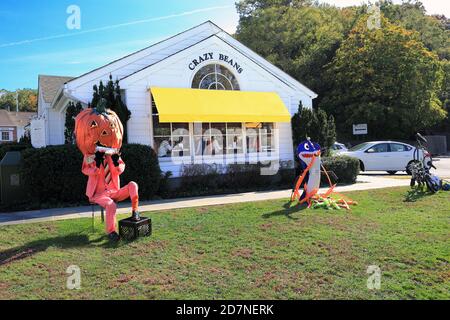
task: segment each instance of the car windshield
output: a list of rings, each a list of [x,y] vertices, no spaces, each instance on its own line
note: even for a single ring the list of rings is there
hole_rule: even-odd
[[[359,144],[349,149],[349,151],[359,151],[365,149],[368,145],[369,147],[370,143],[361,143],[363,144]]]

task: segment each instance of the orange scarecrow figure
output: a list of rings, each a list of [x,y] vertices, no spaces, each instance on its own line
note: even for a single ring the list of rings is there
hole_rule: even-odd
[[[101,99],[95,109],[89,108],[82,111],[75,119],[75,133],[77,145],[84,156],[82,167],[82,172],[89,177],[86,190],[86,194],[91,203],[96,203],[106,209],[106,229],[109,239],[113,241],[121,240],[116,228],[116,214],[117,202],[130,198],[132,203],[132,217],[135,221],[140,219],[138,208],[138,186],[135,182],[131,182],[121,189],[119,176],[124,172],[125,165],[120,156],[120,149],[122,145],[123,133],[123,126],[115,112],[105,108],[106,104],[106,99]]]

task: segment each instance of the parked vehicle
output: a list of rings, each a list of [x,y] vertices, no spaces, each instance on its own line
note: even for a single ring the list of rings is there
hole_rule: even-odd
[[[332,153],[337,154],[339,154],[343,151],[348,151],[348,149],[344,144],[337,142],[335,142],[331,147]]]
[[[340,154],[358,158],[360,162],[361,171],[386,171],[392,175],[399,171],[405,171],[410,175],[409,165],[414,162],[415,157],[414,154],[416,151],[418,157],[423,158],[432,157],[425,149],[420,149],[405,143],[393,141],[373,141],[359,144],[351,148],[347,151],[340,152]]]

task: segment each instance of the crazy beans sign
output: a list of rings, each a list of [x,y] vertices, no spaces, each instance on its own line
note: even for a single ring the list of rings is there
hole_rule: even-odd
[[[192,60],[189,64],[188,66],[191,71],[195,70],[197,67],[207,61],[216,60],[221,61],[224,63],[229,65],[240,74],[244,71],[242,67],[236,60],[229,56],[221,53],[217,55],[212,52],[208,52],[210,53],[205,53],[201,55],[197,58]]]

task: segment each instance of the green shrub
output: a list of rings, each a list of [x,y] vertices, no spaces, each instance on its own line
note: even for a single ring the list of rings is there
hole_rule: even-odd
[[[231,164],[227,166],[227,170],[224,179],[225,187],[231,190],[238,191],[244,189],[256,189],[268,187],[272,186],[274,183],[274,176],[268,175],[261,175],[261,170],[262,166],[259,164]]]
[[[15,142],[13,143],[8,143],[0,144],[0,162],[8,151],[21,151],[28,148],[31,148],[31,144],[25,143],[19,143]]]
[[[179,188],[170,194],[173,196],[196,196],[218,194],[243,192],[261,190],[267,190],[279,187],[290,187],[294,180],[294,170],[291,163],[286,163],[282,162],[280,169],[276,175],[261,175],[262,164],[231,164],[226,166],[206,164],[196,164],[183,166],[181,173],[181,183]],[[291,166],[288,169],[287,165]]]
[[[322,158],[322,163],[326,170],[334,172],[338,179],[337,182],[340,184],[348,184],[355,183],[360,170],[359,159],[347,156],[335,156],[333,157],[328,157]]]
[[[133,181],[137,183],[139,187],[139,197],[143,200],[148,200],[154,198],[159,188],[162,175],[156,153],[151,147],[145,145],[135,144],[127,144],[122,146],[122,154],[121,156],[126,165],[125,171],[121,176],[121,182],[122,186],[127,184],[128,182]]]
[[[87,203],[87,198],[85,194],[87,178],[81,171],[83,156],[75,145],[64,145],[62,146],[50,146],[45,148],[33,149],[27,149],[22,152],[24,161],[23,172],[24,180],[28,187],[30,200],[37,203],[44,204],[56,204]],[[125,172],[121,176],[121,185],[124,186],[130,181],[135,181],[139,186],[139,191],[140,199],[149,199],[153,197],[158,190],[161,177],[161,172],[155,152],[150,147],[136,144],[124,145],[122,151],[122,158],[126,164]]]
[[[66,145],[64,146],[51,146],[43,148],[33,149],[27,149],[22,152],[23,158],[23,173],[24,181],[28,188],[30,198],[33,202],[42,203],[50,203],[55,204],[81,202],[86,201],[85,191],[86,189],[87,177],[82,174],[81,171],[83,157],[75,145]]]
[[[192,164],[190,165],[183,165],[181,172],[181,186],[179,191],[183,193],[189,192],[189,194],[204,194],[221,188],[221,169],[218,165],[212,164]]]

